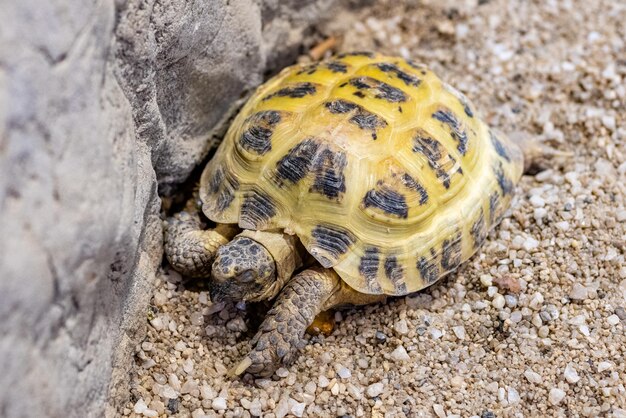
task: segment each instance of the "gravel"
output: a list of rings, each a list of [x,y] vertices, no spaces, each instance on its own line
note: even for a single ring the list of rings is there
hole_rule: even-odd
[[[405,348],[401,345],[391,352],[390,356],[394,361],[399,362],[406,361],[410,360],[410,357]]]
[[[373,398],[377,397],[382,394],[385,388],[384,389],[384,384],[380,382],[378,382],[372,384],[367,387],[367,393],[368,397]]]
[[[239,417],[258,416],[466,416],[626,416],[626,258],[626,90],[625,33],[626,9],[624,2],[601,0],[590,2],[579,0],[536,2],[496,0],[397,2],[381,0],[363,11],[340,14],[318,33],[343,35],[342,51],[372,49],[414,57],[470,97],[486,122],[514,138],[534,137],[574,156],[542,164],[548,169],[522,179],[512,206],[499,227],[491,233],[479,253],[456,273],[414,296],[392,299],[387,303],[343,311],[332,335],[310,337],[295,362],[269,379],[229,379],[226,372],[245,354],[265,308],[211,302],[203,285],[173,279],[167,268],[155,279],[155,294],[147,319],[147,337],[135,350],[136,366],[130,371],[132,397],[118,416]]]

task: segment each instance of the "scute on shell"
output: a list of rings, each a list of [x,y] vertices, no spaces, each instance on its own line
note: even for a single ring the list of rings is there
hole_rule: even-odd
[[[521,176],[523,164],[520,150],[503,135],[497,136],[482,122],[473,106],[465,96],[439,79],[425,67],[403,59],[375,54],[340,54],[315,65],[297,65],[287,68],[259,88],[235,119],[220,147],[202,175],[200,193],[205,214],[216,223],[238,223],[242,228],[262,230],[281,228],[296,233],[307,249],[324,267],[333,267],[348,285],[364,293],[402,295],[424,288],[456,268],[477,250],[510,203],[511,191]]]

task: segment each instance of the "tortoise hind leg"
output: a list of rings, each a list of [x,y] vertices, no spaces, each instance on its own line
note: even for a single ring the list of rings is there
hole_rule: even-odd
[[[265,319],[258,332],[252,341],[253,348],[243,360],[231,370],[230,374],[239,375],[246,371],[259,376],[271,376],[276,369],[284,365],[288,365],[294,358],[297,351],[304,343],[303,337],[306,330],[320,312],[337,306],[374,303],[384,299],[384,295],[365,295],[357,292],[348,287],[332,269],[314,268],[301,272],[290,280],[279,295],[277,300]]]

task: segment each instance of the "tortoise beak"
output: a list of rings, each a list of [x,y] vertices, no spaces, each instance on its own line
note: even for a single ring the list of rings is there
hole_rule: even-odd
[[[209,293],[211,301],[214,303],[224,302],[230,299],[229,297],[230,291],[230,286],[229,282],[220,283],[210,282],[209,285]]]

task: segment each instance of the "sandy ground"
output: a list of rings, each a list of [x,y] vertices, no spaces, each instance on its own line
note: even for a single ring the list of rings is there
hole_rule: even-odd
[[[626,417],[626,264],[624,260],[626,237],[626,3],[622,1],[493,1],[433,2],[381,3],[357,16],[338,16],[323,34],[344,34],[340,50],[367,49],[408,56],[428,64],[439,76],[469,95],[488,123],[511,135],[534,135],[565,151],[572,151],[575,157],[551,164],[549,170],[523,178],[508,218],[491,234],[482,251],[458,272],[419,294],[378,305],[338,313],[336,331],[329,337],[311,337],[298,360],[289,369],[280,369],[272,379],[229,380],[224,373],[247,351],[260,315],[243,306],[212,305],[203,289],[182,283],[179,275],[166,271],[157,279],[147,338],[137,349],[131,402],[119,413],[124,416],[233,417],[334,416],[413,417],[594,416]]]

